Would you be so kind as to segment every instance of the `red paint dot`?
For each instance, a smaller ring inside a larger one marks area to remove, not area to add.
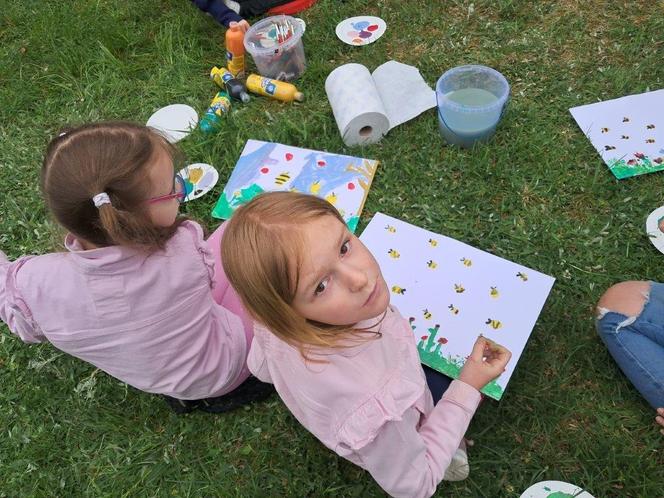
[[[371,32],[375,31],[380,27],[376,24],[372,25],[371,25],[366,28],[368,30],[366,31],[371,31]]]
[[[265,167],[261,168],[260,172],[264,174],[268,173],[269,172],[269,168]]]
[[[320,167],[324,167],[326,164],[327,163],[323,160],[319,160],[318,162],[317,160],[317,165]]]
[[[355,187],[354,183],[350,182],[347,186],[348,190],[354,190],[355,188]]]
[[[286,153],[285,156],[286,160],[288,161],[292,160],[294,156],[290,153]]]

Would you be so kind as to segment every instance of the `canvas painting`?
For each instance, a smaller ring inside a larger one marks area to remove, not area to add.
[[[616,178],[621,179],[643,174],[664,170],[664,95],[664,89],[572,108],[570,112],[581,129],[586,135]]]
[[[391,301],[409,321],[421,360],[425,364],[453,378],[458,378],[459,373],[477,338],[480,334],[505,346],[512,352],[512,358],[503,374],[483,389],[485,394],[497,400],[502,397],[554,282],[552,277],[480,250],[461,242],[412,225],[378,212],[363,232],[360,238],[377,260],[390,291]]]
[[[379,161],[301,148],[275,143],[252,140],[248,140],[240,157],[212,213],[215,218],[228,219],[236,208],[247,202],[260,193],[268,191],[295,191],[315,195],[325,199],[338,209],[351,231],[355,230]]]

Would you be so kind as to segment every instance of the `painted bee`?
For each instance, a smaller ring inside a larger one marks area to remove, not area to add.
[[[283,172],[275,178],[275,184],[280,186],[285,184],[286,183],[290,180],[290,173],[288,172]]]

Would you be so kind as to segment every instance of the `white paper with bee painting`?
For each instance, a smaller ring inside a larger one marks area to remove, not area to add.
[[[360,237],[377,260],[390,291],[391,301],[410,322],[422,363],[456,379],[477,337],[481,334],[507,347],[513,356],[504,373],[495,381],[486,386],[482,392],[497,400],[501,398],[552,287],[554,278],[480,250],[451,238],[431,232],[377,212]]]
[[[240,157],[223,191],[212,212],[213,217],[228,219],[237,207],[247,202],[260,193],[268,191],[295,191],[318,196],[325,199],[336,207],[353,233],[355,230],[379,161],[307,149],[286,145],[253,140],[248,140]]]
[[[572,108],[570,112],[581,129],[586,135],[616,178],[621,179],[652,172],[664,170],[664,89]]]

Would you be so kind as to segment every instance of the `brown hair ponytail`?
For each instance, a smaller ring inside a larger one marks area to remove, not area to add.
[[[100,247],[115,245],[129,245],[151,250],[162,248],[175,231],[181,220],[166,228],[155,226],[148,217],[144,202],[149,192],[148,167],[157,150],[162,149],[174,160],[178,154],[177,150],[160,135],[145,126],[127,122],[108,122],[90,124],[68,130],[58,136],[48,145],[41,172],[41,186],[47,205],[58,223],[78,237]],[[111,202],[96,207],[92,200],[94,196],[106,192]]]

